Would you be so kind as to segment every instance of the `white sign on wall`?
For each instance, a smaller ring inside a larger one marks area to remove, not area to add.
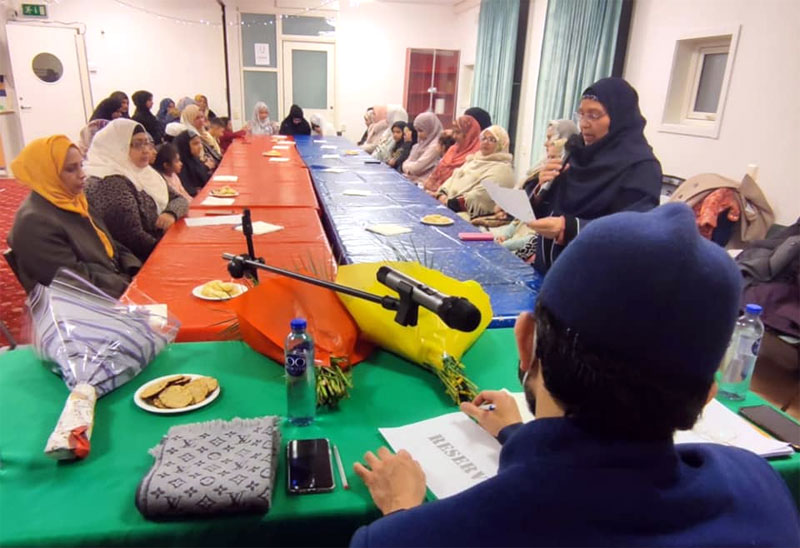
[[[254,43],[255,53],[255,65],[262,65],[266,66],[270,65],[270,51],[268,43]]]

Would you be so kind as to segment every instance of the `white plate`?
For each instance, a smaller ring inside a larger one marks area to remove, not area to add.
[[[205,284],[201,284],[195,287],[192,291],[192,293],[194,296],[203,300],[214,301],[223,301],[238,297],[248,290],[247,286],[241,284],[235,283],[233,284],[239,287],[239,293],[235,294],[230,297],[210,297],[206,296],[201,293],[202,289]]]
[[[220,385],[205,398],[202,402],[182,408],[173,409],[169,408],[162,409],[149,404],[140,397],[145,388],[156,382],[181,375],[190,377],[192,379],[208,376],[206,375],[179,373],[167,375],[148,382],[141,386],[135,393],[133,398],[136,405],[146,411],[158,414],[174,414],[188,412],[206,406],[215,400],[220,395]]]
[[[239,196],[239,192],[235,191],[234,193],[226,194],[221,194],[214,190],[213,190],[208,193],[212,196],[220,198],[230,198],[234,197]]]

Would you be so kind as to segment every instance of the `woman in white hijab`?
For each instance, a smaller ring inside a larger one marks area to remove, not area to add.
[[[190,131],[196,132],[200,137],[203,143],[207,167],[211,170],[215,169],[221,160],[222,156],[221,150],[216,140],[206,129],[207,120],[198,105],[189,105],[181,112],[181,123]]]
[[[437,115],[431,112],[426,112],[418,115],[414,121],[413,126],[418,135],[418,142],[412,147],[409,157],[403,164],[403,172],[410,180],[416,183],[422,183],[434,169],[440,160],[440,151],[438,145],[438,140],[443,130],[442,125]]]
[[[453,172],[437,191],[436,197],[453,211],[467,213],[470,219],[483,215],[488,215],[494,211],[495,204],[482,183],[487,180],[505,188],[513,188],[515,183],[512,162],[513,158],[509,151],[509,135],[501,126],[493,125],[482,131],[480,135],[480,148],[474,155],[468,156],[464,165]]]
[[[276,124],[270,120],[270,112],[266,103],[260,101],[255,104],[253,116],[250,122],[250,130],[253,135],[272,135],[277,133],[276,129]]]
[[[189,209],[187,200],[169,187],[162,177],[149,165],[152,143],[141,125],[132,120],[120,118],[113,121],[95,135],[88,152],[84,170],[88,177],[86,195],[93,212],[101,217],[113,238],[131,250],[140,260],[144,261],[168,228],[178,219],[184,217]]]
[[[388,126],[381,135],[378,145],[373,152],[371,156],[385,163],[390,159],[396,143],[393,134],[392,127],[397,122],[408,122],[408,113],[399,105],[387,105],[387,119]]]
[[[336,135],[336,131],[333,125],[327,122],[325,118],[317,114],[312,114],[309,119],[309,120],[313,136],[331,136]]]

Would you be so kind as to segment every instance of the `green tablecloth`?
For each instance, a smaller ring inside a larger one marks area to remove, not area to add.
[[[339,487],[331,494],[289,497],[285,490],[285,462],[281,459],[272,510],[267,515],[159,523],[150,522],[141,517],[134,504],[135,487],[154,462],[148,452],[172,425],[209,420],[284,414],[285,392],[281,368],[237,341],[224,343],[189,343],[172,345],[136,379],[98,401],[91,454],[82,462],[56,463],[43,455],[44,444],[58,417],[68,392],[62,381],[42,366],[30,349],[20,349],[0,356],[0,545],[227,545],[346,544],[355,527],[378,516],[366,490],[351,469],[352,463],[383,443],[377,427],[402,425],[454,410],[431,375],[390,354],[380,351],[354,369],[355,388],[351,399],[343,401],[339,411],[323,413],[312,427],[301,428],[286,426],[283,431],[284,446],[287,439],[326,437],[339,446],[352,488],[348,492]],[[151,415],[136,407],[131,396],[144,381],[169,373],[196,373],[217,376],[223,389],[219,398],[208,407],[183,415]],[[509,329],[487,331],[465,357],[469,374],[481,388],[518,387],[513,335]],[[798,495],[800,484],[800,455],[772,462]],[[758,397],[750,395],[745,404],[762,403]]]

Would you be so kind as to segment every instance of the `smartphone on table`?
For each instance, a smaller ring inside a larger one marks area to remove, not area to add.
[[[287,489],[290,494],[324,493],[332,491],[335,487],[331,455],[331,449],[329,440],[321,438],[302,440],[290,440],[287,445]]]
[[[788,443],[796,447],[800,446],[800,424],[783,415],[770,406],[764,405],[741,407],[739,413],[751,422],[760,427],[774,437],[780,440]]]

